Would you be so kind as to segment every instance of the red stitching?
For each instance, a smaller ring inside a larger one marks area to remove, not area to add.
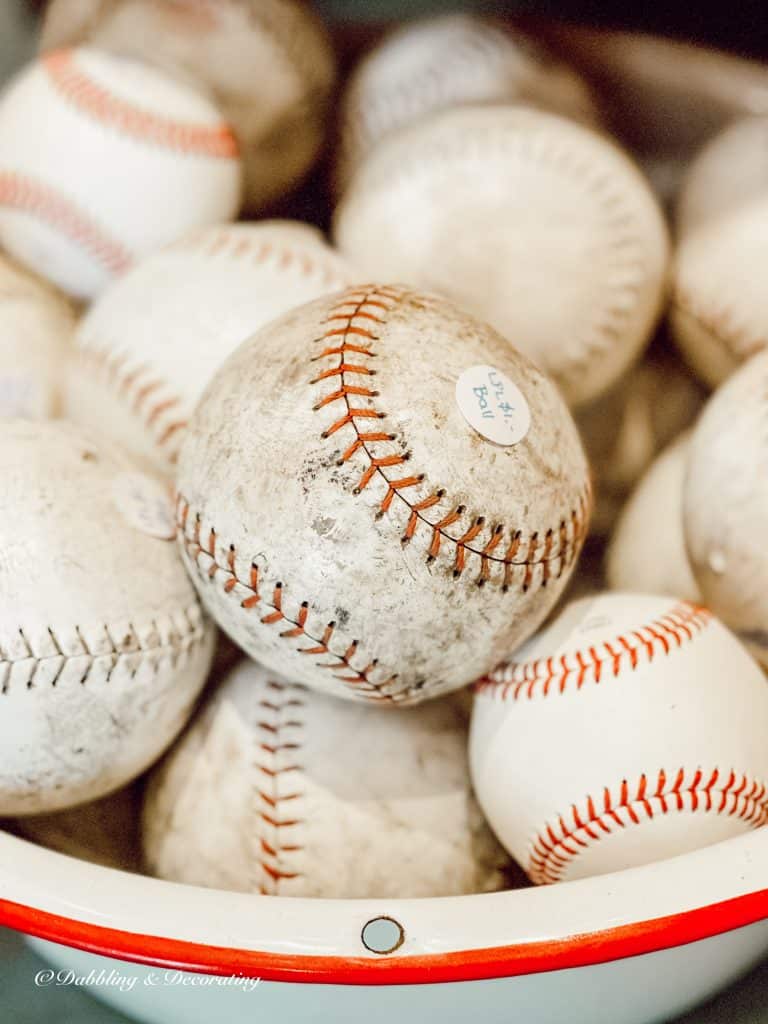
[[[623,669],[636,670],[642,656],[646,662],[652,662],[658,655],[666,655],[690,641],[713,620],[709,610],[681,601],[665,615],[624,635],[620,635],[611,640],[555,658],[551,657],[524,662],[501,665],[488,676],[475,683],[475,693],[503,700],[530,699],[539,694],[545,697],[551,692],[564,693],[570,680],[579,691],[590,676],[596,685],[607,676],[617,678]]]
[[[110,351],[92,343],[81,343],[75,354],[81,372],[91,372],[105,382],[139,419],[164,458],[175,465],[188,422],[181,397],[174,395],[170,383],[155,376],[151,366],[132,363],[128,356]],[[209,258],[225,254],[234,259],[250,259],[256,266],[275,258],[282,269],[297,268],[302,275],[317,274],[327,286],[341,287],[343,282],[330,264],[324,264],[322,250],[310,253],[287,245],[270,242],[253,243],[252,239],[239,239],[229,231],[224,229],[213,234],[208,230],[173,244],[169,249],[201,252]],[[0,201],[2,201],[2,179],[0,175]]]
[[[306,704],[293,693],[302,692],[300,686],[271,681],[266,683],[269,694],[259,700],[260,719],[256,724],[260,737],[258,749],[269,756],[269,765],[256,762],[256,768],[265,776],[263,784],[255,786],[255,793],[258,803],[256,813],[259,819],[272,833],[271,843],[263,835],[259,837],[259,849],[256,858],[262,873],[260,892],[266,895],[277,895],[281,882],[301,878],[301,873],[289,868],[290,855],[302,850],[302,846],[285,840],[285,830],[303,824],[303,819],[291,813],[291,803],[305,795],[298,788],[287,793],[279,792],[280,776],[301,772],[300,755],[301,745],[299,741],[286,739],[286,730],[302,729],[301,710]]]
[[[329,291],[343,288],[348,280],[343,265],[339,265],[320,244],[304,249],[298,239],[288,242],[263,239],[246,236],[224,225],[217,233],[208,228],[187,236],[168,246],[168,250],[196,251],[207,257],[214,258],[222,256],[237,261],[248,261],[257,266],[274,260],[280,270],[297,272],[300,277],[316,275]]]
[[[38,217],[52,229],[59,232],[75,244],[81,247],[98,263],[115,275],[123,273],[131,266],[133,259],[128,250],[115,240],[110,238],[75,202],[49,185],[31,177],[13,172],[0,172],[0,205]]]
[[[406,506],[407,518],[401,541],[407,545],[419,529],[428,528],[427,561],[431,562],[447,552],[453,563],[453,576],[458,579],[466,569],[469,555],[480,561],[475,583],[499,582],[505,592],[513,582],[517,567],[523,568],[521,588],[527,592],[534,580],[535,568],[540,566],[539,583],[545,587],[551,578],[559,578],[578,556],[587,531],[592,496],[588,484],[577,505],[556,527],[524,537],[519,529],[507,531],[504,525],[471,512],[463,505],[448,504],[445,488],[430,489],[424,473],[387,474],[384,470],[403,468],[410,459],[410,452],[398,450],[381,453],[372,446],[397,444],[398,436],[385,430],[362,429],[359,421],[384,420],[387,414],[376,408],[373,401],[379,394],[371,380],[378,371],[352,357],[376,358],[377,326],[385,324],[387,313],[410,294],[402,289],[371,285],[351,287],[331,310],[326,319],[326,330],[315,342],[324,346],[311,361],[337,359],[330,367],[313,376],[310,383],[315,386],[331,380],[333,389],[321,395],[313,407],[315,411],[343,401],[339,417],[320,434],[324,440],[351,426],[356,436],[339,458],[340,465],[362,452],[366,464],[352,493],[360,494],[378,475],[387,487],[376,514],[380,517],[390,512],[396,497]],[[426,510],[441,505],[436,522],[426,517]],[[412,499],[404,493],[418,488],[428,492]],[[454,537],[447,529],[458,524],[460,534]],[[352,403],[357,397],[369,400],[370,404]]]
[[[271,595],[267,596],[262,592],[259,568],[255,563],[251,565],[247,582],[238,576],[236,565],[237,556],[235,545],[226,546],[226,565],[216,558],[217,547],[220,543],[216,530],[211,526],[204,544],[201,540],[201,518],[199,514],[191,516],[189,503],[179,494],[177,500],[177,531],[185,552],[201,579],[214,581],[217,576],[224,576],[223,593],[241,598],[240,607],[247,611],[260,607],[265,613],[259,619],[266,626],[282,626],[279,637],[289,640],[309,640],[310,646],[292,645],[299,654],[315,657],[328,657],[330,661],[316,662],[317,667],[326,669],[338,680],[344,683],[354,692],[372,701],[391,703],[402,701],[411,694],[408,690],[393,691],[397,673],[376,681],[371,676],[379,670],[378,659],[368,660],[360,657],[358,641],[354,640],[341,651],[331,649],[331,642],[337,635],[336,623],[332,621],[325,626],[322,636],[314,636],[306,627],[311,602],[302,600],[294,617],[287,615],[283,607],[283,583],[279,581],[273,585]],[[364,667],[358,668],[352,662],[366,661]]]
[[[755,829],[768,823],[768,801],[766,797],[766,785],[731,771],[725,784],[720,789],[717,785],[722,773],[715,767],[707,775],[698,767],[687,780],[685,768],[669,774],[663,769],[658,772],[654,782],[645,774],[641,774],[633,787],[625,779],[619,784],[617,796],[606,786],[600,796],[592,794],[584,798],[581,810],[574,804],[565,815],[557,815],[556,824],[546,824],[532,841],[527,872],[536,884],[550,884],[561,880],[571,861],[594,842],[614,832],[672,812],[709,813],[722,814],[742,820]],[[738,778],[741,783],[734,790]],[[721,798],[715,803],[718,792]]]
[[[186,154],[229,159],[239,157],[239,148],[232,130],[223,122],[213,126],[180,122],[146,111],[121,98],[91,78],[86,71],[76,66],[73,50],[61,50],[48,55],[41,60],[52,85],[65,100],[96,120],[136,139]]]
[[[115,395],[139,420],[150,436],[155,446],[171,464],[175,464],[188,421],[181,413],[181,398],[170,394],[170,386],[163,380],[153,375],[153,369],[145,364],[132,364],[126,355],[112,353],[92,346],[82,346],[75,354],[76,372],[89,372],[109,386]]]

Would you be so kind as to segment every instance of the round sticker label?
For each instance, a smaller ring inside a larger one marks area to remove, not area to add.
[[[157,480],[138,472],[126,472],[117,476],[113,484],[113,499],[124,520],[131,526],[145,534],[165,540],[173,540],[176,533],[173,502],[170,489]]]
[[[530,428],[531,418],[529,406],[521,391],[504,373],[490,365],[476,365],[462,372],[456,383],[455,394],[459,410],[470,425],[486,439],[499,445],[510,446],[522,441]]]

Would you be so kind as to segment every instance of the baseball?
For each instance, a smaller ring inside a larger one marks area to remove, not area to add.
[[[591,532],[605,538],[615,528],[622,509],[634,488],[655,457],[684,430],[691,426],[706,400],[707,393],[672,350],[663,344],[654,344],[641,362],[629,370],[611,389],[598,399],[576,410],[574,417],[594,475],[595,489],[595,506],[591,524]]]
[[[715,139],[692,165],[682,193],[678,218],[679,241],[674,262],[671,322],[677,342],[694,371],[712,388],[718,385],[755,352],[765,348],[768,329],[768,300],[761,271],[768,257],[768,117],[739,120]]]
[[[336,898],[445,896],[504,888],[508,860],[482,818],[470,790],[466,746],[467,721],[462,705],[452,698],[429,702],[416,709],[382,711],[314,693],[246,660],[231,672],[175,749],[150,779],[143,816],[143,843],[146,862],[153,873],[172,880],[212,887],[273,895]]]
[[[182,727],[205,680],[212,654],[213,636],[177,555],[166,490],[153,479],[138,473],[123,456],[94,442],[69,423],[15,420],[4,425],[0,455],[3,482],[0,581],[0,689],[5,710],[0,721],[0,815],[39,814],[94,799],[131,780],[157,758]]]
[[[661,212],[646,182],[625,154],[605,138],[564,118],[526,107],[463,107],[443,112],[398,133],[377,148],[355,176],[335,214],[335,235],[340,249],[363,273],[439,291],[495,328],[557,382],[569,403],[576,406],[602,394],[634,362],[647,342],[660,310],[666,276],[667,238]]]
[[[52,0],[47,9],[41,40],[42,51],[86,43],[103,50],[151,63],[209,92],[238,136],[243,159],[245,204],[253,213],[298,183],[315,160],[323,144],[328,107],[335,80],[335,60],[328,34],[308,6],[295,0],[195,0],[189,4],[171,0],[76,0]]]
[[[674,596],[696,603],[703,599],[692,573],[686,550],[683,528],[683,490],[691,434],[687,431],[660,454],[641,479],[622,512],[609,543],[606,568],[608,584],[613,590]]]
[[[14,418],[47,419],[59,413],[61,381],[75,323],[74,311],[65,299],[41,281],[0,256],[0,418]]]
[[[223,629],[249,654],[292,680],[340,697],[409,705],[463,686],[493,666],[540,624],[564,587],[578,557],[588,526],[590,495],[587,466],[573,421],[554,386],[494,331],[440,298],[394,286],[360,285],[305,305],[262,329],[226,362],[202,396],[182,446],[178,467],[178,531],[183,556],[203,601]]]
[[[6,88],[0,101],[0,244],[14,257],[77,298],[91,298],[142,255],[172,241],[195,228],[235,217],[239,206],[240,164],[235,138],[215,107],[192,89],[133,61],[85,48],[54,52],[26,67]]]
[[[298,222],[266,221],[254,224],[225,225],[204,229],[150,256],[106,289],[79,325],[65,390],[65,411],[70,418],[117,441],[142,462],[169,476],[173,471],[189,417],[206,384],[231,351],[262,326],[289,309],[349,284],[355,277],[345,263],[323,241],[319,232]]]
[[[768,822],[768,687],[760,669],[733,635],[705,609],[665,597],[607,594],[571,604],[556,621],[517,652],[514,660],[477,686],[470,735],[470,765],[477,798],[498,837],[536,883],[551,883],[611,872],[670,857],[738,835]]]
[[[336,187],[341,192],[354,172],[376,145],[394,132],[436,111],[471,103],[517,103],[549,109],[587,124],[599,124],[600,117],[587,84],[568,66],[556,60],[531,39],[491,19],[470,14],[454,13],[422,19],[393,30],[363,59],[351,75],[340,102],[339,147],[335,167]]]
[[[746,363],[711,397],[693,433],[685,482],[683,505],[685,539],[692,568],[706,604],[747,644],[758,659],[768,667],[768,552],[764,540],[768,511],[768,436],[766,432],[766,395],[768,391],[768,351],[762,351]]]

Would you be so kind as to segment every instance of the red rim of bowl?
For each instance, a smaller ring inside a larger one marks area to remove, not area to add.
[[[0,924],[29,935],[103,956],[157,967],[216,975],[257,977],[266,981],[347,984],[385,985],[451,982],[507,977],[592,965],[654,952],[708,938],[768,919],[768,888],[677,914],[569,937],[563,940],[534,942],[430,955],[366,957],[288,955],[208,945],[121,930],[80,921],[7,900],[0,900]]]

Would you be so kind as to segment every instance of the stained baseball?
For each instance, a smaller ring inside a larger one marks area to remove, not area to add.
[[[450,697],[408,710],[381,711],[314,693],[246,660],[229,675],[169,757],[150,779],[143,817],[143,848],[149,869],[160,877],[192,884],[275,895],[335,898],[445,896],[503,888],[508,859],[485,823],[470,791],[466,747],[467,722],[461,703]]]
[[[436,114],[384,141],[359,170],[335,213],[335,236],[340,249],[365,273],[439,291],[491,325],[556,380],[571,405],[581,404],[603,393],[634,361],[646,343],[660,311],[667,269],[667,240],[663,219],[647,183],[628,158],[605,138],[566,119],[530,108],[466,107]]]
[[[666,597],[607,594],[570,604],[556,621],[517,652],[514,660],[477,686],[470,735],[470,765],[477,798],[498,837],[536,883],[552,883],[615,871],[670,857],[741,834],[768,822],[768,685],[760,669],[736,638],[705,609]]]
[[[587,467],[574,424],[554,386],[500,336],[443,299],[392,285],[359,285],[294,310],[261,330],[227,361],[201,397],[182,447],[177,474],[179,539],[186,564],[207,607],[228,635],[271,670],[327,693],[384,703],[413,703],[458,688],[489,669],[534,630],[556,601],[574,566],[587,529],[590,499]],[[456,381],[469,367],[490,367],[485,382],[457,401]],[[504,377],[516,384],[531,421],[525,437],[514,440],[524,409],[505,393]],[[507,442],[488,440],[486,423],[509,423]]]
[[[768,332],[768,301],[762,271],[768,256],[768,117],[740,120],[729,127],[706,147],[691,167],[682,190],[678,215],[678,243],[674,263],[674,281],[670,319],[678,345],[695,371],[710,387],[716,387],[750,356],[766,347]]]
[[[0,417],[23,417],[33,419],[47,419],[59,413],[65,361],[69,354],[75,322],[74,312],[70,304],[57,292],[7,259],[0,257]]]
[[[684,489],[683,509],[685,538],[692,569],[706,603],[740,636],[762,663],[768,667],[768,550],[763,539],[768,518],[768,436],[766,432],[766,397],[768,393],[768,351],[762,351],[742,366],[710,399],[693,433]]]
[[[193,89],[139,63],[86,48],[57,51],[26,67],[6,88],[0,99],[0,243],[14,257],[77,298],[91,298],[143,255],[198,227],[233,218],[239,209],[241,163],[233,133],[213,104]]]
[[[43,423],[15,420],[4,424],[0,458],[3,480],[0,579],[0,697],[4,710],[0,725],[0,814],[16,815],[48,812],[96,798],[131,780],[155,760],[183,726],[206,677],[213,649],[213,631],[184,572],[173,542],[145,531],[120,501],[122,477],[136,472],[121,454],[92,441],[79,429],[62,421]],[[144,477],[148,503],[156,499],[156,481]]]
[[[150,256],[106,289],[79,325],[65,391],[65,411],[70,418],[117,441],[141,461],[169,476],[173,471],[189,417],[204,387],[227,356],[256,330],[287,310],[328,292],[335,292],[355,278],[349,266],[324,243],[320,232],[294,221],[266,221],[255,224],[225,225],[204,229]]]
[[[657,457],[640,481],[625,506],[617,523],[609,544],[606,567],[608,584],[613,590],[674,596],[693,602],[702,602],[701,594],[692,573],[686,549],[683,528],[683,491],[691,432],[685,432]]]
[[[324,140],[328,106],[335,79],[335,58],[326,31],[307,5],[291,0],[196,0],[192,3],[180,3],[176,0],[77,0],[77,11],[70,0],[52,0],[46,11],[41,40],[42,51],[87,43],[103,50],[151,63],[210,93],[237,134],[243,159],[246,207],[253,213],[297,183],[315,160]]]
[[[336,159],[335,176],[337,190],[342,191],[355,171],[384,138],[436,111],[471,103],[520,103],[548,109],[588,124],[598,124],[601,119],[587,84],[575,71],[553,57],[526,36],[494,20],[463,12],[426,18],[398,28],[388,34],[359,64],[351,75],[340,102],[339,148]]]

